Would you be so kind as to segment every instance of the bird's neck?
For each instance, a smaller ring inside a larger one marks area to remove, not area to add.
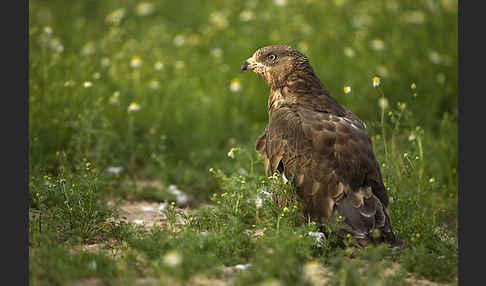
[[[287,79],[285,84],[291,93],[298,95],[299,94],[313,94],[328,93],[326,89],[320,80],[315,74],[311,68],[306,69],[298,70],[297,71],[289,75]]]
[[[323,97],[331,96],[328,91],[311,69],[309,70],[299,70],[289,75],[282,85],[272,85],[270,89],[270,94],[268,102],[268,110],[270,112],[284,106],[297,103],[304,105],[308,104],[315,104],[323,100]]]

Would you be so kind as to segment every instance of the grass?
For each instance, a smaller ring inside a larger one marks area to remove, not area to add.
[[[457,283],[457,83],[457,1],[303,1],[222,1],[200,2],[80,1],[73,3],[34,0],[29,2],[29,179],[30,201],[29,224],[29,277],[31,285],[68,285],[81,279],[98,278],[108,285],[131,285],[141,279],[152,279],[167,284],[220,279],[234,285],[274,284],[279,285],[311,285],[315,279],[328,279],[332,285],[412,285],[411,277],[452,284]],[[266,106],[268,87],[251,73],[239,73],[239,65],[259,47],[276,43],[295,46],[308,56],[317,74],[335,97],[366,122],[391,200],[389,211],[395,232],[408,247],[393,249],[382,246],[357,249],[326,231],[324,241],[317,238],[318,226],[302,217],[297,210],[298,199],[290,186],[278,176],[265,177],[261,158],[254,151],[254,142],[263,130],[267,119]],[[119,203],[141,200],[165,203],[163,223],[148,230],[142,226],[116,219]],[[286,196],[288,205],[274,204],[271,192]],[[378,274],[397,265],[397,270],[385,277]],[[329,270],[330,277],[319,276],[319,266]],[[96,251],[86,251],[88,245],[104,245]],[[380,77],[380,86],[373,87],[374,76]],[[343,86],[351,86],[351,92],[345,94]]]

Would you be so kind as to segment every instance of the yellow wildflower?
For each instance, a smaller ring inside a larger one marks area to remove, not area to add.
[[[349,86],[344,86],[344,93],[347,94],[350,92],[351,92],[351,87]]]
[[[380,82],[380,78],[376,76],[375,77],[374,76],[372,80],[373,82],[373,87],[375,87],[379,86]]]

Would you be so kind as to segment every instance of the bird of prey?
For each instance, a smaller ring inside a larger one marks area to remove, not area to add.
[[[365,245],[371,242],[386,242],[392,245],[398,245],[399,241],[393,232],[387,209],[389,198],[382,180],[381,172],[373,151],[372,144],[364,123],[356,115],[340,104],[330,94],[314,72],[308,59],[304,54],[289,46],[273,45],[259,49],[241,65],[241,70],[251,70],[264,79],[270,88],[268,103],[269,120],[264,132],[256,142],[256,150],[264,157],[266,175],[278,171],[291,180],[298,193],[303,199],[304,213],[319,223],[329,222],[335,225],[336,218],[342,217],[345,225],[335,231],[340,237],[351,237],[359,245]]]

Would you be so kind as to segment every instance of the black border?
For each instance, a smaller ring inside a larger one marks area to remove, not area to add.
[[[28,134],[29,120],[28,97],[28,66],[29,52],[28,41],[29,11],[28,0],[9,2],[17,5],[18,15],[8,8],[4,9],[3,25],[4,35],[3,47],[4,69],[2,100],[3,104],[2,121],[4,126],[2,143],[6,145],[2,149],[7,160],[2,161],[5,170],[2,177],[8,181],[3,187],[3,219],[3,257],[8,266],[3,268],[2,282],[13,282],[9,285],[28,285],[29,263],[28,232]],[[484,10],[480,8],[481,1],[468,1],[468,17],[464,16],[464,1],[458,0],[458,73],[459,87],[458,91],[459,125],[458,143],[459,147],[459,164],[458,168],[459,184],[458,194],[459,214],[459,285],[481,285],[473,281],[479,281],[482,270],[483,239],[482,230],[484,225],[482,200],[479,196],[484,193],[480,180],[484,177],[483,168],[474,166],[466,169],[465,163],[473,159],[481,159],[474,150],[481,152],[484,145],[481,138],[484,128],[482,104],[470,104],[466,109],[464,105],[472,99],[481,100],[483,96],[481,89],[484,76],[483,54],[486,48],[482,43],[484,34],[484,26],[479,20],[483,18]],[[467,53],[464,52],[464,26],[468,27],[469,44]],[[463,83],[467,78],[468,86]],[[474,27],[479,31],[474,34]],[[480,134],[471,133],[478,130]],[[471,6],[476,3],[477,9]],[[479,13],[473,16],[473,12]]]
[[[485,208],[484,204],[486,200],[483,180],[485,176],[484,171],[484,154],[483,149],[486,143],[483,138],[484,126],[485,105],[481,104],[485,95],[481,89],[485,80],[485,64],[484,55],[486,48],[483,40],[484,36],[484,10],[481,6],[482,1],[466,1],[458,0],[458,76],[459,84],[458,97],[459,119],[458,137],[459,155],[458,178],[459,182],[458,191],[459,222],[458,226],[459,240],[459,277],[458,285],[484,285],[484,244]],[[467,15],[465,10],[464,3],[468,4]],[[464,41],[465,33],[468,40],[467,45]]]
[[[4,5],[2,21],[2,66],[3,71],[2,80],[2,106],[1,119],[3,124],[2,137],[2,150],[3,154],[2,163],[2,180],[7,183],[1,185],[2,197],[1,201],[3,206],[1,210],[2,224],[2,257],[5,263],[2,269],[1,284],[8,285],[29,285],[28,213],[29,202],[28,179],[28,136],[29,120],[28,97],[28,61],[29,57],[28,38],[29,4],[28,0],[22,1],[11,1],[7,4],[13,5]]]

